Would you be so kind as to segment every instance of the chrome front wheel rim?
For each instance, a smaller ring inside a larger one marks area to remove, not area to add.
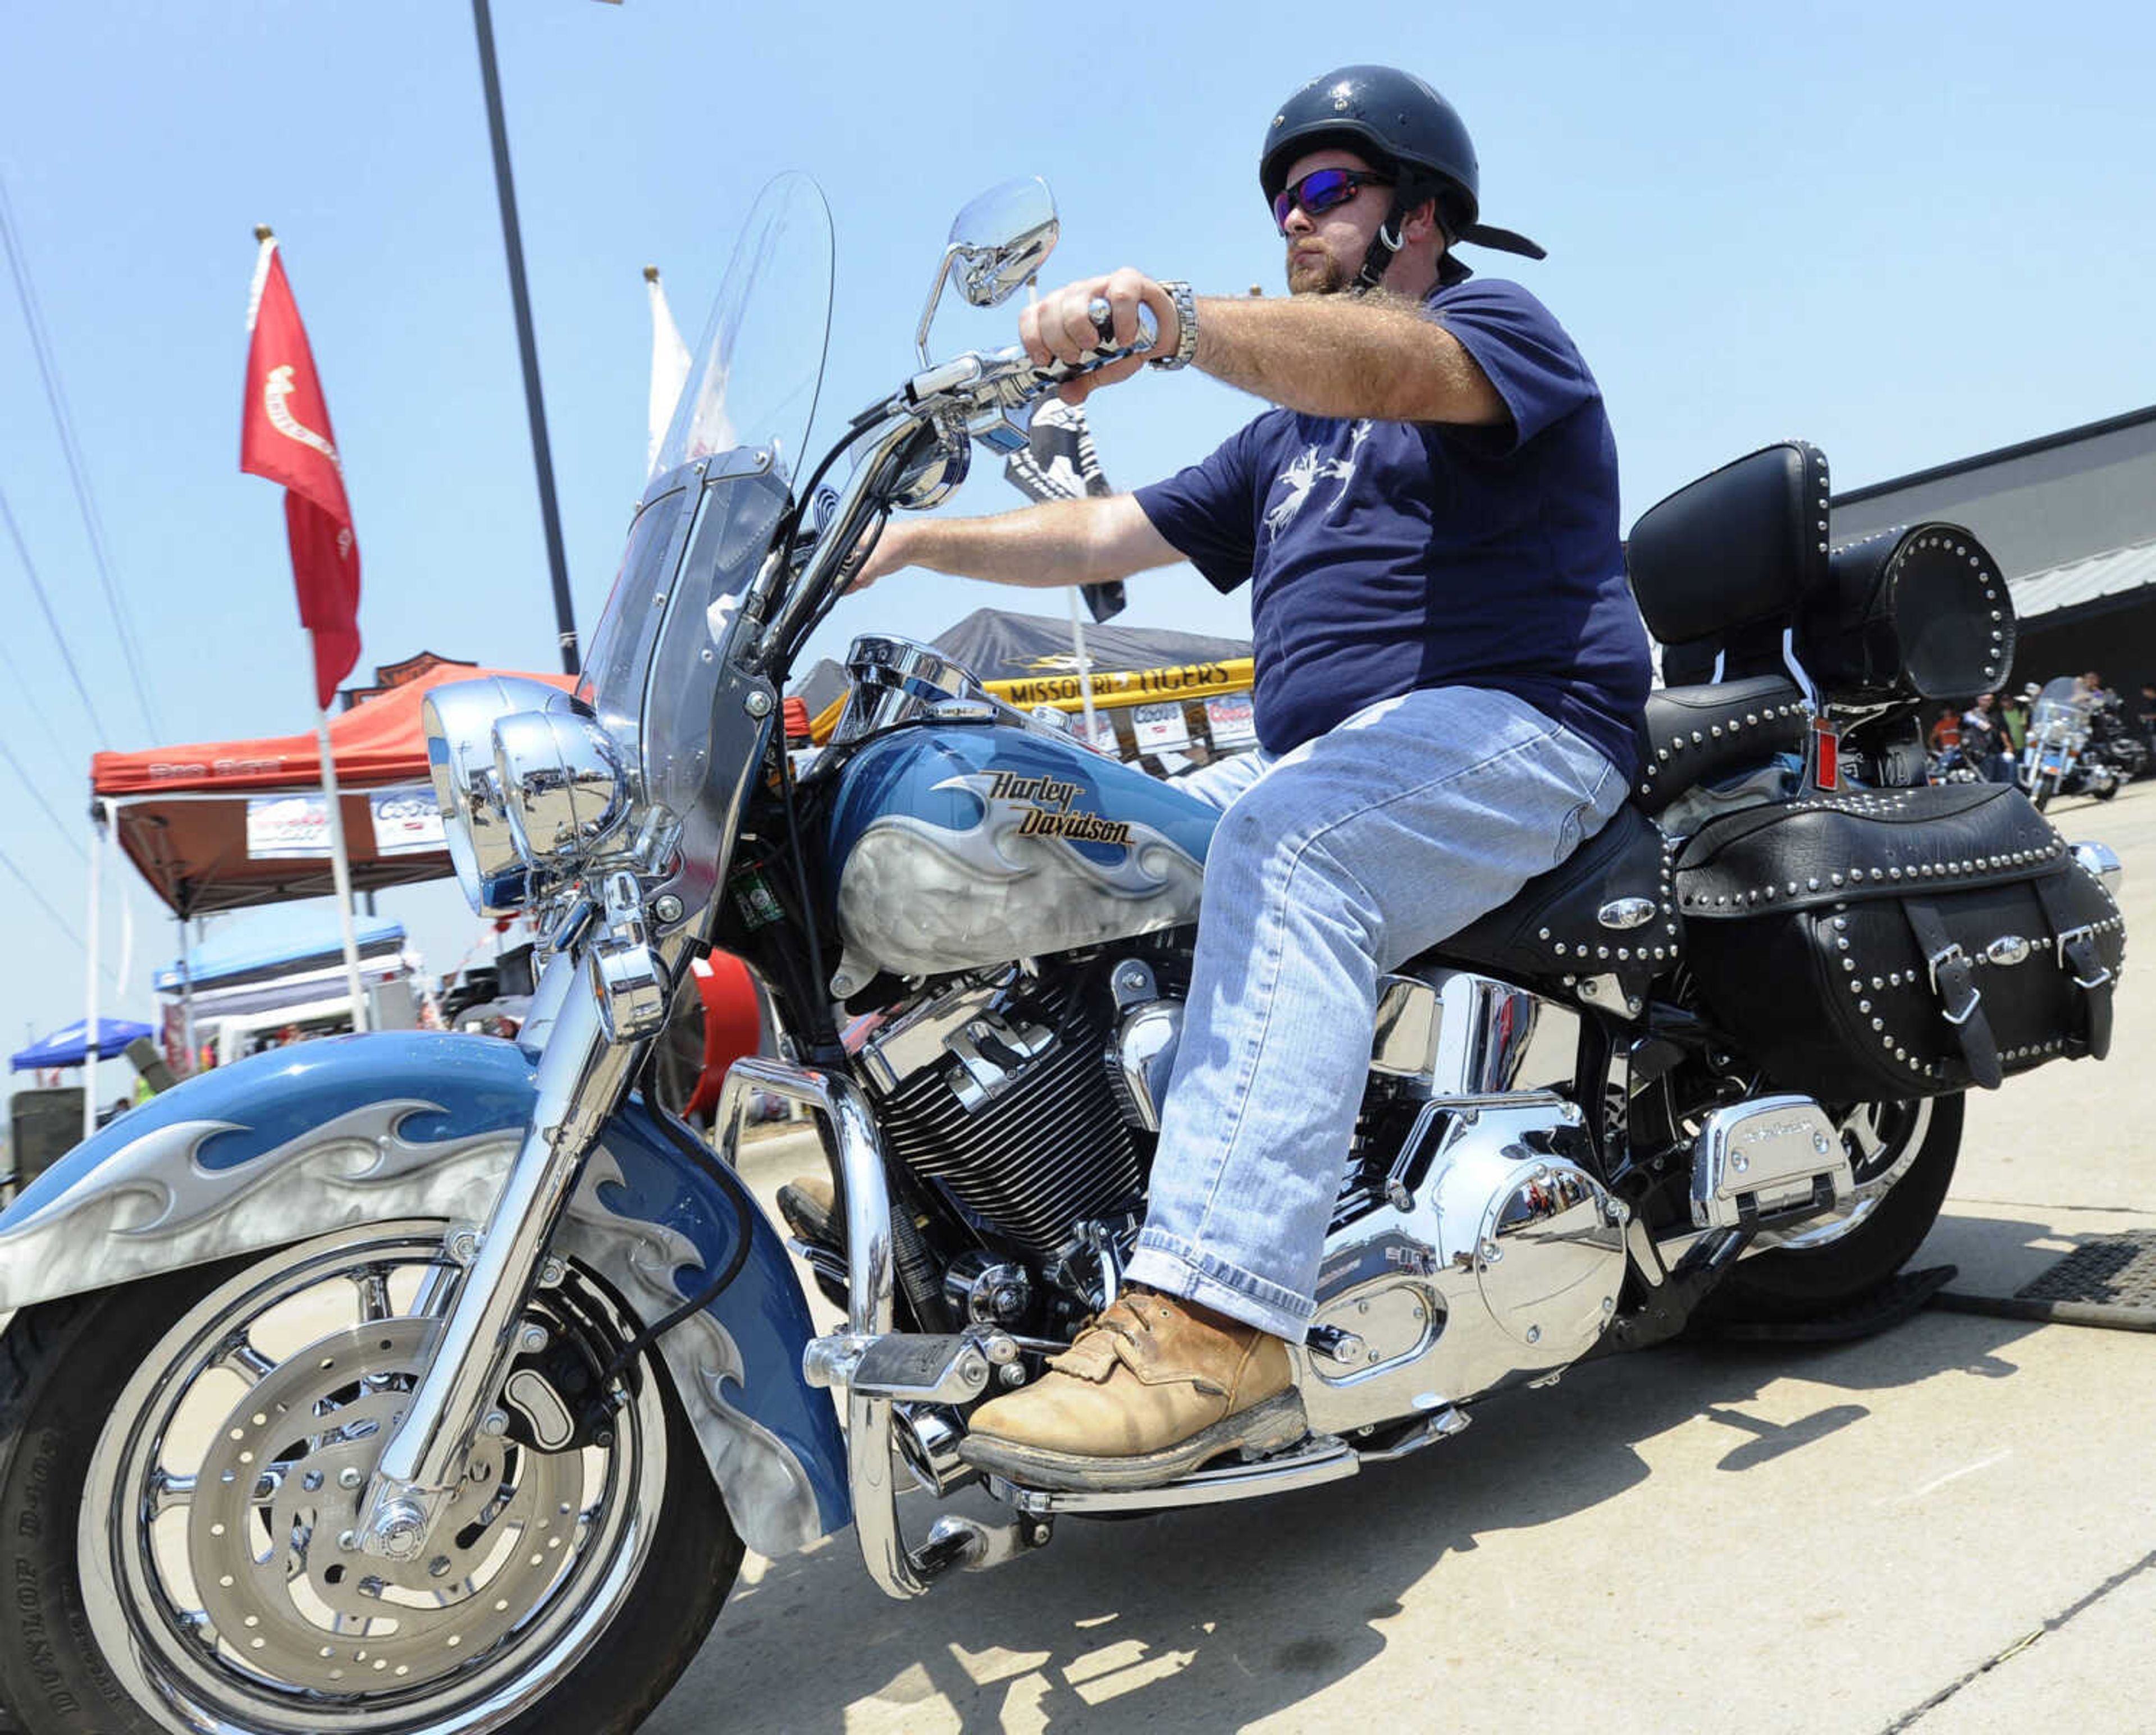
[[[404,1224],[349,1230],[260,1262],[202,1300],[163,1335],[126,1384],[91,1456],[78,1536],[87,1612],[100,1648],[144,1707],[183,1731],[467,1735],[499,1727],[554,1687],[621,1610],[642,1568],[667,1474],[665,1400],[649,1376],[613,1418],[606,1445],[547,1455],[500,1436],[480,1440],[434,1546],[408,1564],[384,1561],[350,1547],[367,1476],[421,1369],[456,1268],[443,1256],[441,1225]],[[549,1302],[542,1294],[531,1318],[545,1324]]]

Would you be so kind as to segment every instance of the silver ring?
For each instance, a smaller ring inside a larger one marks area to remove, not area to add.
[[[1087,318],[1104,338],[1112,334],[1113,309],[1110,301],[1104,296],[1096,296],[1090,300],[1086,308]]]

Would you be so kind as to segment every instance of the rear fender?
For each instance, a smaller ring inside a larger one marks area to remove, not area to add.
[[[275,1050],[197,1077],[121,1117],[38,1179],[0,1218],[0,1319],[29,1304],[285,1245],[353,1224],[411,1217],[484,1223],[533,1110],[532,1062],[513,1043],[465,1034],[385,1032]],[[696,1293],[732,1260],[744,1225],[751,1244],[739,1273],[721,1294],[657,1344],[741,1536],[767,1557],[795,1550],[850,1521],[844,1451],[829,1397],[801,1380],[800,1352],[812,1333],[807,1307],[778,1236],[738,1176],[680,1148],[695,1137],[634,1099],[602,1129],[554,1246],[598,1275],[648,1325]]]

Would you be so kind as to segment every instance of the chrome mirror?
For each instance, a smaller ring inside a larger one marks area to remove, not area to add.
[[[956,218],[916,336],[922,366],[929,365],[928,333],[944,287],[956,270],[961,294],[970,305],[983,309],[998,305],[1034,278],[1056,244],[1060,231],[1053,195],[1044,179],[1034,177],[1012,181],[982,194],[967,205]]]
[[[1053,196],[1045,180],[1034,177],[1009,182],[979,196],[957,213],[948,241],[960,260],[959,289],[969,304],[980,309],[998,305],[1032,278],[1055,247],[1060,230]]]

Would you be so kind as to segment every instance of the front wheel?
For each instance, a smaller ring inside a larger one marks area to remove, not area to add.
[[[357,1227],[264,1257],[184,1272],[27,1310],[0,1339],[0,1521],[13,1617],[0,1635],[0,1696],[30,1735],[133,1735],[209,1727],[244,1735],[481,1735],[634,1729],[693,1656],[730,1587],[743,1553],[684,1415],[652,1362],[608,1421],[558,1452],[519,1444],[516,1433],[483,1439],[431,1546],[417,1560],[389,1562],[350,1546],[367,1474],[418,1379],[456,1267],[444,1256],[439,1224]],[[573,1269],[561,1288],[537,1295],[526,1320],[557,1338],[593,1342],[629,1324]]]
[[[2045,811],[2058,791],[2060,780],[2056,775],[2048,775],[2039,777],[2033,797],[2033,805],[2039,813]]]
[[[1705,1312],[1712,1318],[1787,1323],[1821,1318],[1863,1299],[1888,1282],[1917,1251],[1939,1213],[1956,1165],[1964,1121],[1964,1098],[1957,1095],[1855,1105],[1840,1116],[1840,1130],[1858,1187],[1884,1181],[1887,1190],[1846,1214],[1778,1233],[1774,1248],[1743,1259],[1710,1296]]]

